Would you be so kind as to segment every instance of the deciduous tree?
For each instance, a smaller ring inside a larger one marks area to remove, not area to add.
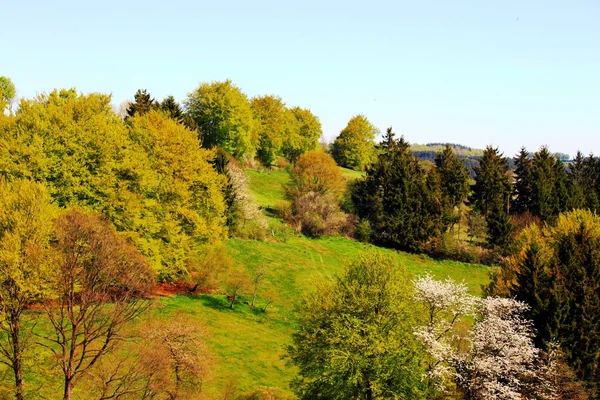
[[[221,82],[202,83],[197,89],[190,93],[184,103],[188,113],[196,123],[200,135],[200,139],[204,147],[221,146],[226,151],[238,159],[248,156],[254,156],[258,140],[256,133],[256,124],[249,100],[243,92],[229,80]]]
[[[52,330],[42,335],[42,343],[51,351],[64,377],[64,400],[71,399],[73,389],[90,369],[106,354],[111,351],[114,343],[121,339],[120,333],[125,325],[144,311],[148,304],[143,298],[149,293],[153,283],[153,276],[146,261],[125,238],[117,234],[109,222],[93,214],[87,214],[79,209],[71,209],[56,221],[55,230],[56,242],[54,247],[60,256],[52,272],[50,284],[53,296],[46,299],[44,307]]]
[[[299,375],[292,386],[301,399],[325,398],[330,399],[358,399],[395,398],[428,399],[430,394],[421,378],[424,371],[420,363],[423,356],[412,333],[414,323],[411,299],[412,294],[411,283],[406,271],[396,263],[393,257],[373,252],[360,254],[358,259],[348,265],[343,276],[330,283],[318,285],[316,292],[303,297],[299,318],[298,329],[293,338],[293,343],[288,349],[288,356],[299,369]]]
[[[333,143],[331,150],[332,155],[337,163],[341,166],[357,170],[363,170],[373,161],[375,154],[375,138],[379,131],[376,127],[372,125],[364,115],[356,115],[350,119],[347,125],[340,133]]]
[[[56,210],[45,187],[40,184],[22,180],[8,181],[1,179],[0,184],[0,330],[4,335],[0,345],[0,362],[10,368],[14,375],[16,400],[24,399],[23,378],[24,352],[30,343],[31,333],[29,323],[34,314],[24,314],[25,309],[48,294],[45,283],[49,277],[49,265],[52,259],[47,252]]]

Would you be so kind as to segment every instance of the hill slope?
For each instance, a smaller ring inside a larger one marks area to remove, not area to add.
[[[295,372],[281,358],[294,330],[294,306],[300,299],[302,295],[310,292],[318,281],[331,278],[343,272],[344,264],[362,250],[373,247],[349,239],[334,237],[310,239],[300,235],[276,236],[266,241],[231,239],[226,242],[228,253],[233,257],[235,265],[250,272],[259,265],[265,265],[269,272],[267,285],[274,287],[279,294],[279,299],[263,313],[241,304],[234,310],[228,310],[225,295],[219,294],[194,297],[179,296],[162,300],[166,312],[179,311],[201,316],[207,325],[211,335],[210,344],[216,354],[217,366],[215,377],[207,386],[207,392],[215,397],[233,376],[241,391],[261,386],[277,388],[280,392],[290,394],[288,385]],[[413,275],[429,272],[440,278],[450,277],[467,283],[472,294],[480,294],[480,284],[487,282],[487,267],[448,261],[437,261],[428,257],[387,250],[382,250],[393,254]],[[281,184],[287,182],[287,173],[283,171],[266,172],[248,171],[251,178],[251,188],[261,206],[267,207],[284,198]],[[265,303],[260,297],[256,302],[259,307]]]

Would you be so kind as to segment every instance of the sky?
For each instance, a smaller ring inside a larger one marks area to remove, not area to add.
[[[78,91],[112,93],[114,106],[132,98],[137,89],[145,88],[158,100],[170,95],[181,101],[202,82],[230,79],[250,97],[267,94],[279,95],[288,105],[308,108],[321,119],[325,138],[332,141],[353,115],[363,114],[383,132],[388,126],[411,143],[450,142],[480,148],[490,145],[498,146],[506,156],[514,156],[523,145],[531,152],[546,144],[552,152],[600,154],[600,0],[482,0],[344,1],[312,0],[294,1],[159,1],[148,0],[60,1],[0,0],[0,23],[3,39],[0,48],[0,75],[11,77],[21,97],[27,98],[58,88],[75,87]]]

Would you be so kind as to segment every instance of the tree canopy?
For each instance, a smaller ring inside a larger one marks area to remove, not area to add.
[[[346,127],[339,134],[332,145],[331,152],[333,157],[340,166],[357,170],[364,170],[374,158],[375,138],[379,131],[374,125],[372,125],[364,115],[356,115],[350,119]]]

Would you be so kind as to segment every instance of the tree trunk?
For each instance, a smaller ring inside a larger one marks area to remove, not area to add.
[[[254,308],[255,300],[257,294],[257,290],[255,287],[253,294],[252,302],[251,303],[251,307]]]
[[[70,378],[65,377],[64,389],[64,393],[63,400],[71,400],[72,390],[72,383]]]
[[[15,381],[15,396],[16,400],[23,400],[23,391],[22,368],[22,352],[20,340],[20,316],[18,313],[11,315],[10,328],[10,336],[11,336],[13,356],[12,365]]]

